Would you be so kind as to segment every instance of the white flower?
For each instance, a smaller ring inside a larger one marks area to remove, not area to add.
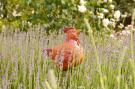
[[[126,30],[123,30],[122,33],[122,35],[126,35],[126,36],[130,35],[130,31]]]
[[[35,13],[34,8],[31,13],[34,14]]]
[[[84,5],[80,5],[79,7],[78,5],[78,10],[83,13],[86,12],[87,9],[86,8]]]
[[[126,31],[128,36],[129,35],[130,35],[131,32],[129,30]]]
[[[14,17],[21,16],[21,13],[16,12],[16,10],[14,10],[12,14]]]
[[[114,18],[117,20],[119,20],[121,14],[119,10],[118,10],[114,12]]]
[[[125,30],[128,30],[128,27],[126,25]]]
[[[80,0],[80,4],[83,5],[87,2],[84,0]]]
[[[127,14],[120,15],[124,18],[128,17],[127,16]]]
[[[0,17],[3,18],[3,14],[2,13]]]
[[[122,33],[122,35],[126,35],[127,34],[126,31],[123,30]]]
[[[115,22],[115,19],[111,18],[110,21]]]
[[[115,37],[114,34],[111,34],[110,37],[113,38]]]
[[[116,23],[115,22],[110,20],[109,26],[110,25],[113,27],[117,26],[116,25]]]
[[[109,12],[108,9],[103,8],[101,9],[104,13],[108,13]]]
[[[106,19],[104,19],[102,20],[103,26],[107,27],[108,26],[110,22],[108,18]]]
[[[109,3],[112,3],[112,0],[108,0]]]
[[[121,22],[120,25],[118,27],[122,29],[124,26]]]
[[[103,13],[99,13],[98,12],[97,17],[101,19],[104,18],[104,14]]]
[[[114,9],[116,7],[112,4],[108,7],[110,7],[110,9]]]
[[[30,26],[32,26],[32,23],[28,21],[27,24]]]
[[[135,29],[133,25],[129,25],[124,28],[127,30],[131,30],[135,31]]]
[[[107,3],[107,0],[105,0],[103,1]]]

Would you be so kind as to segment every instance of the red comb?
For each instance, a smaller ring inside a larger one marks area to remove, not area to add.
[[[64,33],[67,33],[69,30],[74,29],[76,28],[70,27],[66,27],[65,29],[64,27],[64,31],[63,29]]]

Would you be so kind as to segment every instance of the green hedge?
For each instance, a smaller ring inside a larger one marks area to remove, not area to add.
[[[110,20],[112,17],[113,19],[113,14],[115,10],[120,10],[123,14],[125,10],[126,11],[130,13],[133,11],[131,11],[135,6],[135,2],[132,0],[115,0],[111,2],[111,0],[86,0],[86,3],[83,5],[85,6],[87,10],[84,12],[80,12],[78,6],[81,5],[80,0],[0,0],[0,24],[1,28],[4,24],[6,25],[10,25],[22,29],[20,30],[25,30],[32,25],[40,24],[44,26],[45,27],[47,32],[57,31],[61,28],[65,27],[66,26],[73,26],[81,29],[85,29],[84,18],[87,18],[89,21],[94,31],[104,31],[100,28],[103,28],[102,21],[102,19],[98,18],[98,14],[99,16],[101,12],[102,13],[104,14],[104,18],[108,18]],[[114,10],[110,9],[110,5],[114,5],[115,6]],[[106,13],[103,12],[104,8],[108,10],[110,12]]]

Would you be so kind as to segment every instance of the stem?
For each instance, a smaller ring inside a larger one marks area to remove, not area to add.
[[[134,7],[132,15],[132,19],[131,24],[132,24],[131,35],[131,39],[130,43],[131,49],[131,56],[133,60],[134,58],[134,48],[133,35],[133,29],[135,17],[135,9]]]
[[[87,19],[84,19],[84,20],[89,32],[89,35],[91,39],[92,44],[94,48],[94,51],[96,59],[98,70],[98,71],[100,75],[100,81],[102,89],[105,89],[104,83],[103,74],[102,76],[101,66],[99,62],[99,58],[97,48],[96,47],[94,38],[92,33],[93,33],[91,28],[89,24]]]
[[[118,89],[120,89],[121,76],[121,72],[123,60],[126,52],[127,51],[127,47],[124,47],[123,50],[122,54],[120,56],[118,69],[118,75],[117,79],[118,85]]]

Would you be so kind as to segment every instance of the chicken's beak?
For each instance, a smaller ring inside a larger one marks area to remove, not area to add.
[[[76,40],[78,45],[80,45],[80,42],[79,37],[76,37],[75,40]]]

